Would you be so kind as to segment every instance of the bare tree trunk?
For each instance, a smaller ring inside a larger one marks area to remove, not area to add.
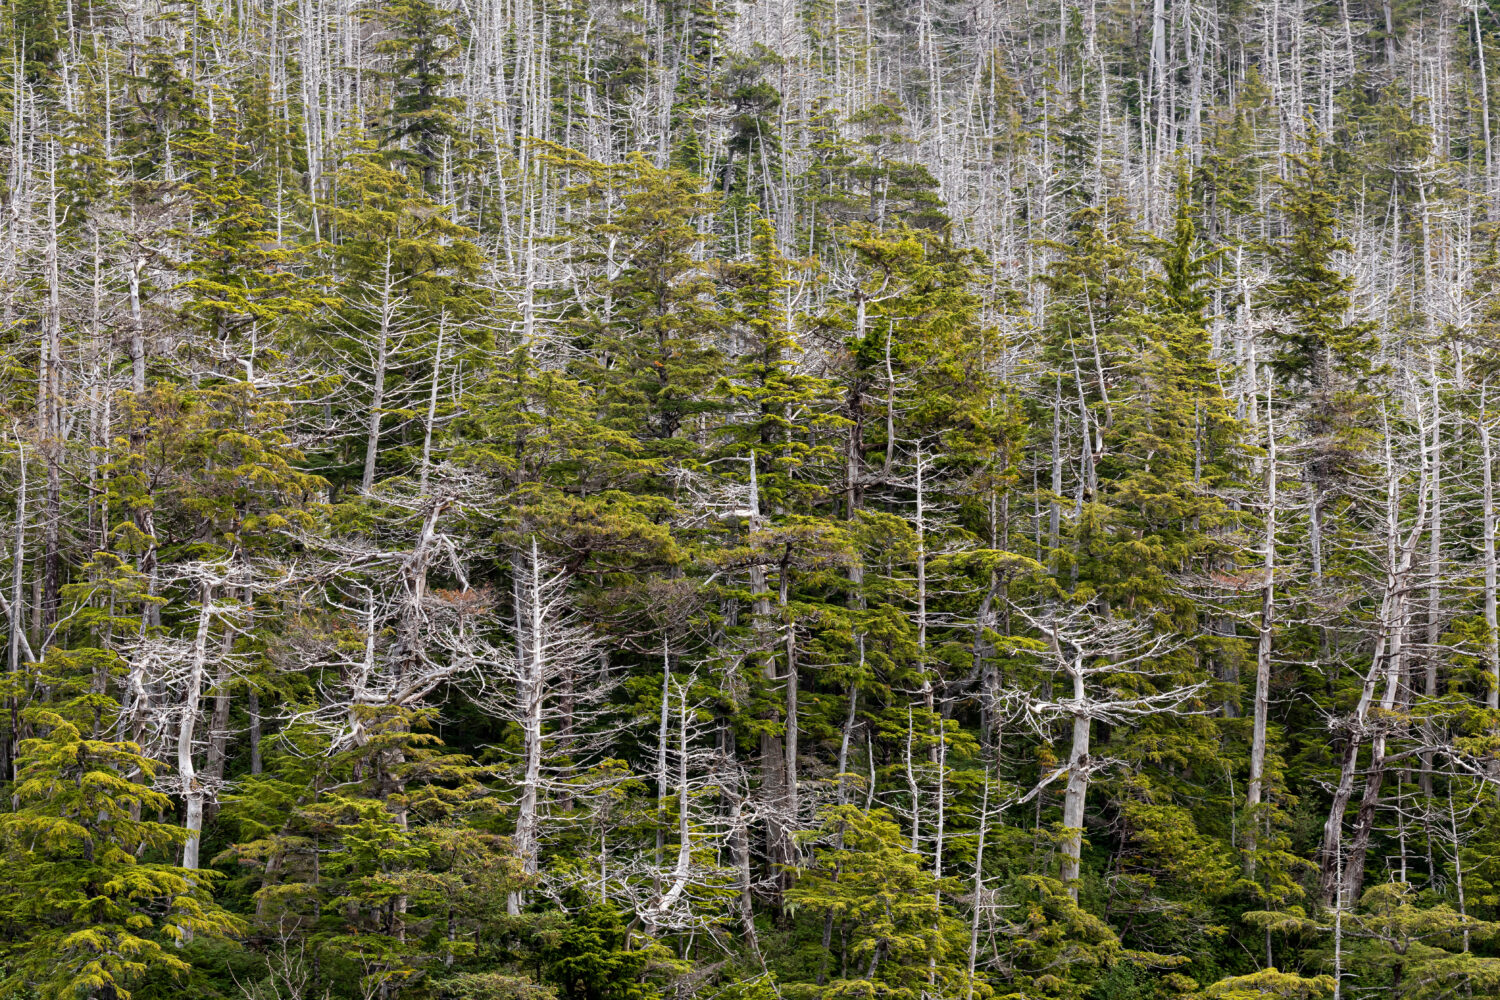
[[[755,932],[753,912],[753,902],[751,868],[751,854],[747,820],[744,814],[744,798],[736,797],[730,809],[729,823],[731,839],[731,850],[736,873],[736,907],[742,932],[753,941]]]
[[[1497,573],[1496,524],[1491,429],[1481,400],[1481,411],[1478,427],[1482,449],[1482,499],[1484,586],[1484,614],[1487,636],[1486,648],[1488,664],[1489,684],[1485,699],[1486,707],[1492,710],[1500,709],[1500,624],[1497,620]]]
[[[670,655],[665,637],[663,643],[663,673],[657,755],[657,823],[654,862],[656,872],[660,871],[665,840],[665,828],[667,813],[668,789],[668,752],[667,748],[670,700]],[[655,892],[660,893],[660,875],[653,875]]]
[[[787,668],[785,686],[785,709],[786,713],[784,743],[786,821],[795,829],[798,823],[799,805],[798,715],[799,679],[795,640],[795,624],[785,612],[786,602],[783,596],[782,605],[785,619]],[[785,596],[785,585],[781,590]]]
[[[1060,544],[1060,501],[1063,482],[1061,447],[1062,422],[1061,407],[1061,388],[1059,379],[1056,384],[1053,402],[1053,425],[1051,443],[1051,488],[1052,496],[1049,503],[1049,547],[1055,553]],[[1049,561],[1055,572],[1056,566],[1055,554]]]
[[[27,465],[24,446],[17,441],[17,460],[18,470],[15,529],[12,553],[12,572],[10,601],[7,610],[9,621],[9,643],[8,664],[11,671],[19,671],[22,663],[36,659],[25,633],[24,599],[23,595],[26,537],[28,489]]]
[[[678,853],[671,886],[653,902],[644,915],[648,924],[669,912],[686,890],[690,879],[692,846],[689,819],[688,770],[688,717],[685,685],[678,684],[679,711],[677,796],[678,800]]]
[[[25,451],[21,441],[16,444],[18,469],[15,528],[12,552],[12,574],[10,599],[5,609],[8,619],[8,670],[19,676],[23,663],[35,661],[35,657],[25,633],[25,613],[23,593],[26,540],[28,486]],[[9,725],[5,740],[6,774],[13,781],[18,780],[18,763],[21,734],[20,698],[13,693],[6,696]]]
[[[1266,412],[1268,445],[1265,478],[1266,498],[1262,599],[1259,628],[1251,753],[1246,801],[1247,823],[1245,864],[1247,875],[1253,878],[1256,864],[1256,826],[1262,800],[1269,707],[1269,693],[1272,668],[1272,633],[1274,621],[1275,597],[1277,472],[1276,438],[1271,396],[1268,388]]]
[[[1474,39],[1478,65],[1480,87],[1485,178],[1482,187],[1485,197],[1486,219],[1493,220],[1495,215],[1494,178],[1490,113],[1490,96],[1488,84],[1483,35],[1480,26],[1479,13],[1480,5],[1476,3],[1471,9],[1473,21]]]
[[[185,803],[184,822],[187,838],[184,844],[182,867],[189,869],[199,868],[199,850],[206,790],[194,764],[194,743],[208,652],[208,645],[213,615],[213,585],[205,574],[198,580],[200,605],[197,626],[193,642],[182,702],[178,709],[177,770]]]
[[[966,1000],[973,1000],[974,981],[977,958],[980,923],[982,910],[984,849],[989,818],[988,806],[990,785],[988,766],[986,767],[982,797],[972,891],[973,897],[968,955],[968,974],[966,988]]]
[[[1439,386],[1435,369],[1432,373],[1434,414],[1432,458],[1432,495],[1429,536],[1428,569],[1429,576],[1426,615],[1426,647],[1423,652],[1424,678],[1423,694],[1429,700],[1436,700],[1439,692],[1439,643],[1441,636],[1441,587],[1443,522],[1441,409]],[[1426,751],[1421,754],[1420,791],[1429,800],[1433,794],[1433,752]]]
[[[146,374],[146,342],[141,287],[141,278],[146,262],[143,252],[137,252],[128,273],[131,322],[132,385],[137,411],[133,416],[130,433],[131,449],[134,454],[144,457],[146,442],[146,416],[139,409],[148,406]],[[154,525],[154,497],[148,497],[134,508],[134,514],[137,528],[142,536],[144,548],[138,568],[146,579],[148,597],[155,597],[158,590],[158,556]],[[161,624],[159,603],[149,599],[143,606],[142,625],[157,628]]]
[[[1409,581],[1418,542],[1425,531],[1428,513],[1430,479],[1425,457],[1422,465],[1418,507],[1411,530],[1404,541],[1399,540],[1398,486],[1387,431],[1387,573],[1379,617],[1375,646],[1353,717],[1349,721],[1348,741],[1326,821],[1320,853],[1320,900],[1326,905],[1330,902],[1339,883],[1343,881],[1342,832],[1344,813],[1352,796],[1359,754],[1367,726],[1368,713],[1383,666],[1387,669],[1389,692],[1391,671],[1397,671],[1399,666],[1393,645],[1399,648],[1399,632],[1404,627]]]
[[[915,527],[916,545],[915,562],[917,614],[917,635],[919,666],[923,676],[922,689],[925,713],[924,725],[929,730],[936,724],[935,705],[935,689],[927,660],[928,629],[927,540],[927,501],[924,475],[926,462],[923,450],[919,443],[915,457]],[[929,761],[937,761],[938,748],[936,742],[929,745]]]
[[[1085,814],[1085,803],[1089,783],[1091,719],[1082,706],[1087,696],[1081,662],[1073,660],[1075,668],[1070,672],[1073,682],[1073,697],[1080,707],[1076,710],[1073,719],[1072,743],[1069,755],[1069,775],[1065,793],[1062,821],[1064,829],[1060,876],[1074,902],[1078,899],[1082,833]]]
[[[431,461],[431,455],[443,358],[444,342],[446,330],[446,315],[440,319],[426,418],[424,425],[424,436],[420,462],[419,487],[422,492],[426,492]]]
[[[42,593],[38,611],[38,652],[44,653],[60,611],[62,510],[61,505],[62,439],[61,410],[62,324],[60,294],[55,144],[49,143],[47,271],[48,291],[46,315],[43,324],[45,341],[40,350],[39,430],[46,473],[45,507],[42,521],[43,537]]]
[[[532,875],[538,870],[539,840],[539,793],[541,778],[543,727],[543,685],[546,651],[543,635],[544,628],[542,595],[540,591],[542,567],[537,543],[534,537],[531,542],[530,569],[524,606],[517,609],[528,617],[529,645],[517,697],[522,711],[523,775],[516,827],[517,850],[525,874]]]
[[[250,773],[257,776],[263,772],[263,765],[261,747],[262,725],[259,696],[253,685],[247,694],[247,708],[249,715]]]
[[[1386,764],[1387,719],[1394,708],[1400,685],[1400,667],[1405,625],[1404,621],[1397,622],[1386,657],[1385,691],[1381,703],[1382,716],[1379,725],[1371,740],[1371,756],[1365,789],[1356,816],[1348,858],[1345,865],[1344,905],[1357,905],[1362,889],[1366,857],[1380,800]]]
[[[375,361],[373,371],[372,393],[367,423],[366,444],[361,484],[362,491],[367,492],[372,488],[375,474],[384,404],[386,374],[391,330],[391,271],[388,251],[385,270],[382,305],[375,343]]]

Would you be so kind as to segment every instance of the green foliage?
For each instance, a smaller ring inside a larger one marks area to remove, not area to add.
[[[945,996],[964,995],[968,978],[960,962],[962,925],[941,898],[962,891],[956,880],[936,878],[908,848],[897,824],[883,811],[867,812],[850,805],[830,807],[822,814],[821,835],[833,843],[814,849],[815,866],[801,869],[786,897],[789,906],[827,915],[851,928],[850,962],[865,972],[861,979],[831,982],[824,996],[918,997],[923,991]]]
[[[1500,996],[1500,720],[1491,561],[1499,261],[1494,158],[1496,22],[1481,5],[1085,5],[587,0],[125,5],[9,0],[0,16],[0,139],[7,174],[0,231],[0,994],[35,1000],[746,1000],[1150,1000]],[[1083,654],[1047,634],[1058,612],[1076,612],[1102,645]]]
[[[463,99],[444,93],[449,74],[448,65],[461,51],[459,33],[453,14],[430,0],[400,0],[380,8],[379,18],[389,35],[375,45],[377,51],[391,58],[390,75],[394,83],[394,97],[381,133],[384,144],[393,147],[394,158],[419,170],[425,189],[433,190],[442,158],[455,155],[462,143],[459,119],[464,107]]]
[[[1276,360],[1283,372],[1331,390],[1338,384],[1362,390],[1376,372],[1373,361],[1373,325],[1347,321],[1353,280],[1338,268],[1336,255],[1353,250],[1352,244],[1338,232],[1338,206],[1323,160],[1322,146],[1314,144],[1306,152],[1291,156],[1294,174],[1281,185],[1283,195],[1277,207],[1286,221],[1286,239],[1266,248],[1275,268],[1276,280],[1270,287],[1266,304],[1286,317],[1274,333],[1281,348]]]
[[[540,914],[526,925],[526,939],[533,943],[535,958],[544,982],[553,987],[564,1000],[655,1000],[662,995],[662,985],[675,963],[669,951],[652,942],[635,942],[621,912],[607,903],[583,905],[573,914]]]
[[[161,811],[169,805],[169,798],[141,783],[151,779],[156,767],[135,744],[84,738],[73,724],[53,713],[37,710],[30,719],[46,733],[23,742],[14,792],[16,808],[0,816],[4,853],[0,873],[6,917],[3,926],[5,974],[0,987],[7,996],[39,995],[50,1000],[68,1000],[83,995],[111,994],[129,1000],[133,984],[158,969],[181,974],[190,967],[175,951],[176,944],[195,936],[231,936],[242,932],[244,922],[214,904],[210,891],[214,873],[184,869],[156,859],[169,854],[186,838],[182,828],[139,818],[142,810]]]
[[[1268,968],[1252,974],[1227,978],[1209,986],[1197,995],[1215,1000],[1251,1000],[1262,997],[1281,997],[1311,1000],[1332,994],[1334,990],[1334,978],[1326,975],[1307,978],[1291,973],[1281,972],[1274,968]]]

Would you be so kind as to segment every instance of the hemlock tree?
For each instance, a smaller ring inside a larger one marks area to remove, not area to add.
[[[42,734],[22,743],[14,809],[0,819],[4,850],[0,881],[5,887],[8,928],[3,989],[9,996],[39,995],[62,1000],[83,995],[129,999],[133,985],[156,972],[183,974],[191,968],[176,948],[194,936],[234,936],[244,923],[212,902],[213,873],[175,865],[173,856],[188,836],[180,827],[138,817],[143,810],[161,812],[171,806],[168,798],[131,778],[151,779],[156,766],[132,743],[84,738],[76,726],[53,713],[37,710],[29,718]]]

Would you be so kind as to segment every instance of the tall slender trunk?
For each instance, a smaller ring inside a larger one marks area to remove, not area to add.
[[[1381,720],[1371,739],[1370,763],[1364,792],[1356,815],[1345,872],[1343,891],[1345,905],[1352,906],[1358,904],[1364,878],[1365,861],[1374,825],[1375,814],[1379,805],[1386,766],[1386,754],[1388,735],[1386,720],[1394,708],[1400,687],[1405,621],[1397,621],[1385,659],[1386,663],[1384,692],[1380,705],[1382,712]]]
[[[371,400],[367,421],[366,443],[361,484],[362,491],[367,492],[373,487],[385,401],[385,389],[391,333],[392,311],[392,282],[390,254],[387,250],[380,316],[374,346],[375,354]]]
[[[677,831],[679,839],[678,853],[670,887],[655,900],[645,913],[648,923],[667,914],[683,896],[690,882],[692,846],[689,816],[688,769],[688,716],[685,685],[678,684],[679,719],[677,757],[677,784],[678,814]]]
[[[1471,10],[1473,20],[1474,38],[1478,65],[1480,87],[1485,178],[1483,183],[1486,217],[1491,220],[1495,217],[1494,176],[1490,114],[1490,97],[1488,84],[1483,35],[1481,29],[1479,15],[1480,4],[1474,4]]]
[[[200,599],[199,615],[189,662],[182,703],[178,708],[177,771],[185,803],[184,822],[187,838],[184,844],[182,867],[189,869],[199,868],[199,853],[206,789],[194,763],[194,744],[208,655],[208,647],[213,615],[213,584],[206,576],[199,579]]]
[[[1257,817],[1262,801],[1269,707],[1269,694],[1272,666],[1272,635],[1275,605],[1274,577],[1276,564],[1277,453],[1274,420],[1271,397],[1268,390],[1266,412],[1268,445],[1265,477],[1266,499],[1263,568],[1264,575],[1258,641],[1251,752],[1246,800],[1247,823],[1245,867],[1248,875],[1253,878],[1256,862],[1256,835]]]
[[[532,876],[538,869],[539,841],[539,802],[543,748],[543,682],[547,652],[544,637],[545,622],[541,589],[542,570],[537,541],[533,537],[530,550],[530,566],[525,585],[524,606],[518,609],[526,617],[527,646],[517,698],[521,709],[523,745],[523,773],[516,828],[516,842],[524,873]]]
[[[18,440],[17,445],[18,472],[15,531],[13,541],[10,598],[6,611],[9,619],[8,652],[7,669],[19,676],[22,663],[34,661],[35,657],[25,633],[25,613],[23,593],[26,541],[28,485],[25,449]],[[11,780],[18,780],[17,768],[21,735],[20,698],[14,692],[5,697],[9,720],[6,737],[5,754],[8,765],[6,773]]]
[[[1056,382],[1053,403],[1053,424],[1051,442],[1051,497],[1049,503],[1049,517],[1048,528],[1049,548],[1053,554],[1048,561],[1055,573],[1056,563],[1056,551],[1060,544],[1060,534],[1061,494],[1063,482],[1063,474],[1061,448],[1062,425],[1061,386],[1059,378]]]
[[[425,493],[427,488],[435,424],[446,329],[446,315],[440,318],[439,331],[435,352],[426,418],[424,424],[424,435],[420,462],[419,485],[421,492]]]
[[[1485,698],[1486,707],[1492,710],[1500,709],[1500,624],[1497,620],[1497,570],[1495,497],[1494,492],[1491,430],[1481,402],[1481,413],[1478,425],[1482,449],[1482,501],[1484,584],[1484,615],[1487,635],[1486,648],[1489,678],[1489,683]]]
[[[43,527],[42,594],[37,617],[39,642],[38,652],[44,653],[60,611],[61,568],[61,529],[63,517],[61,503],[61,412],[62,324],[60,290],[55,145],[48,143],[50,165],[47,209],[48,213],[47,268],[48,291],[44,330],[45,341],[40,351],[39,428],[46,473],[46,488]]]
[[[885,427],[886,441],[883,476],[889,481],[893,465],[895,450],[895,382],[892,363],[893,320],[887,320],[887,331],[885,342],[884,364],[886,383]]]
[[[773,731],[781,720],[779,712],[772,707],[766,720],[769,724],[760,734],[760,774],[761,798],[767,809],[765,825],[765,843],[766,857],[773,867],[788,863],[791,858],[788,823],[785,812],[787,766],[784,739]],[[754,626],[762,679],[767,686],[773,688],[778,680],[771,631],[771,606],[765,565],[756,562],[749,568],[750,588],[754,597]],[[751,455],[749,492],[750,512],[749,527],[752,534],[762,528],[756,455]]]
[[[972,671],[980,682],[980,746],[988,753],[997,753],[1000,743],[999,700],[999,672],[992,657],[985,655],[988,648],[984,638],[984,632],[994,626],[994,602],[1002,586],[1000,574],[991,571],[989,583],[976,618],[975,633],[971,648]]]
[[[146,263],[146,257],[138,251],[127,273],[128,277],[131,326],[132,389],[135,399],[136,410],[131,421],[130,438],[131,451],[143,461],[145,455],[148,415],[145,411],[150,404],[147,394],[147,355],[141,279]],[[146,579],[148,597],[155,597],[158,590],[158,549],[154,526],[154,497],[148,496],[134,506],[136,526],[143,539],[144,550],[140,558],[138,569]],[[158,629],[161,623],[159,602],[149,599],[143,604],[142,625]]]
[[[748,821],[744,813],[745,799],[737,796],[731,804],[728,822],[730,832],[731,852],[736,875],[736,893],[735,904],[742,932],[753,942],[755,933],[751,869],[751,854]]]
[[[1313,586],[1316,590],[1322,588],[1323,578],[1322,513],[1323,496],[1321,489],[1315,485],[1313,498],[1309,508],[1309,538]]]
[[[7,611],[9,622],[8,666],[11,671],[18,671],[23,662],[35,659],[25,632],[24,584],[28,491],[27,461],[24,446],[17,441],[17,464],[18,468],[15,531],[13,537],[11,592]]]
[[[665,831],[669,793],[668,782],[668,736],[670,701],[670,656],[665,636],[663,642],[663,672],[657,754],[657,825],[655,843],[654,865],[657,873],[653,875],[654,890],[660,894],[660,881],[659,874],[665,842]]]
[[[977,960],[980,923],[982,910],[984,853],[989,815],[988,806],[990,786],[989,770],[986,766],[982,796],[972,890],[973,897],[968,955],[968,974],[966,986],[966,1000],[973,1000],[974,980]]]
[[[1374,650],[1353,716],[1348,722],[1348,741],[1342,758],[1339,777],[1325,822],[1320,853],[1320,901],[1326,905],[1332,900],[1338,886],[1345,881],[1342,840],[1344,813],[1352,797],[1359,755],[1368,725],[1368,714],[1383,667],[1390,671],[1399,671],[1399,662],[1391,645],[1400,641],[1397,634],[1404,624],[1411,572],[1418,543],[1425,531],[1429,509],[1430,473],[1424,457],[1413,526],[1404,540],[1400,539],[1398,488],[1387,428],[1387,567]]]
[[[1426,617],[1426,644],[1423,653],[1424,676],[1423,695],[1429,700],[1437,699],[1439,691],[1439,644],[1441,637],[1441,587],[1443,530],[1441,403],[1436,374],[1432,371],[1434,414],[1432,461],[1432,497],[1430,519],[1428,563],[1428,587]],[[1421,753],[1420,791],[1429,800],[1433,794],[1433,771],[1434,755],[1430,750]],[[1429,724],[1436,729],[1440,724],[1435,720]]]
[[[864,443],[863,439],[865,415],[863,397],[863,379],[855,377],[847,392],[846,406],[849,423],[845,440],[845,480],[844,515],[846,520],[852,520],[863,501],[863,459]],[[858,302],[859,316],[856,327],[857,332],[863,325],[864,300],[862,296]]]
[[[930,732],[937,723],[935,712],[935,687],[928,663],[928,625],[927,543],[927,501],[925,485],[925,456],[919,443],[915,458],[915,524],[916,546],[915,560],[917,615],[917,636],[919,667],[922,673],[922,692],[926,717],[923,722]],[[935,762],[939,748],[935,742],[929,745],[929,760]]]
[[[261,747],[262,725],[260,702],[258,693],[252,686],[247,695],[247,707],[249,719],[250,773],[257,776],[263,772],[263,764]]]
[[[795,640],[795,624],[785,612],[786,602],[784,598],[782,602],[787,633],[785,642],[786,654],[784,762],[785,766],[785,797],[787,822],[796,828],[800,806],[799,795],[799,728],[798,723],[799,673]]]

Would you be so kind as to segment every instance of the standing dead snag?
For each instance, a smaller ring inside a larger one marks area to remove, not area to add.
[[[209,677],[212,656],[217,656],[218,676],[226,680],[238,674],[242,658],[229,651],[233,638],[247,631],[252,613],[248,598],[286,584],[286,578],[276,579],[237,557],[221,562],[197,561],[176,566],[168,583],[185,583],[197,604],[188,636],[142,636],[130,651],[126,702],[118,722],[124,738],[142,740],[150,755],[173,759],[174,770],[156,781],[159,788],[183,798],[185,838],[182,868],[198,869],[200,841],[206,805],[213,802],[224,783],[222,775],[198,768],[197,755],[205,740],[198,731],[205,711],[205,696],[221,682]],[[214,629],[222,629],[224,648],[214,651]]]
[[[1050,604],[1039,608],[1014,607],[1015,612],[1039,638],[1017,641],[1017,648],[1036,658],[1039,667],[1067,686],[1071,697],[1044,700],[1032,694],[1026,698],[1026,719],[1044,736],[1046,724],[1056,721],[1071,722],[1071,741],[1066,766],[1047,777],[1022,802],[1038,793],[1042,786],[1066,773],[1067,780],[1062,819],[1062,860],[1059,874],[1075,902],[1077,898],[1086,801],[1091,776],[1114,763],[1091,752],[1093,723],[1122,724],[1161,714],[1183,714],[1193,711],[1188,705],[1202,693],[1207,684],[1173,685],[1153,691],[1153,681],[1170,673],[1154,662],[1184,644],[1181,637],[1171,634],[1153,634],[1149,624],[1101,616],[1086,605],[1062,608]],[[1132,690],[1121,682],[1126,681],[1146,691]]]
[[[1417,547],[1427,528],[1433,484],[1430,459],[1434,445],[1428,445],[1425,428],[1419,428],[1417,444],[1419,475],[1415,510],[1407,523],[1403,517],[1402,469],[1390,440],[1390,427],[1387,419],[1385,452],[1386,492],[1382,541],[1385,556],[1380,564],[1383,584],[1374,645],[1355,709],[1342,723],[1349,735],[1324,827],[1320,856],[1319,898],[1327,905],[1338,893],[1346,906],[1358,901],[1358,887],[1363,881],[1363,861],[1382,781],[1390,713],[1394,710],[1401,680]],[[1344,814],[1353,795],[1360,752],[1366,738],[1370,739],[1372,760],[1365,798],[1357,819],[1352,859],[1346,864],[1342,859]],[[1379,704],[1380,718],[1372,720],[1370,711]],[[1375,695],[1383,680],[1383,691],[1377,704]]]
[[[568,570],[545,559],[534,536],[526,550],[513,554],[511,642],[501,638],[502,621],[487,615],[462,628],[448,628],[439,639],[451,658],[473,670],[478,688],[471,696],[486,713],[515,725],[522,736],[512,776],[516,787],[515,844],[525,875],[537,874],[547,792],[560,786],[552,760],[579,749],[585,726],[614,684],[600,655],[598,642],[571,605]],[[562,727],[565,693],[570,724]],[[509,905],[518,912],[520,899],[513,893]]]

